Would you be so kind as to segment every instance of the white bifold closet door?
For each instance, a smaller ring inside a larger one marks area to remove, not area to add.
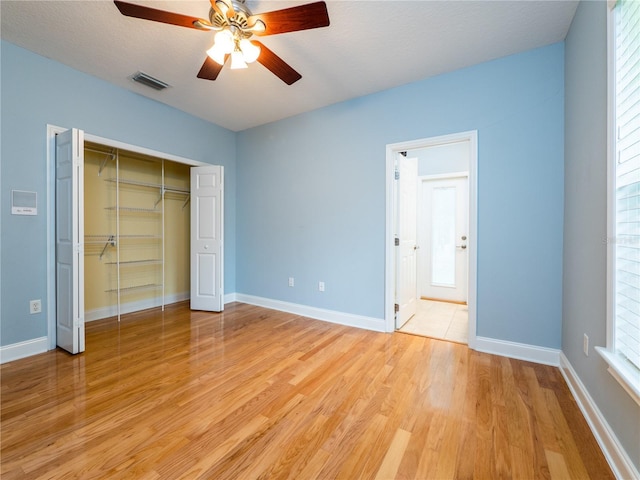
[[[84,197],[83,193],[84,177],[84,149],[83,130],[72,129],[58,134],[56,138],[56,260],[56,345],[74,354],[85,351],[84,320]]]
[[[218,166],[191,167],[191,282],[190,303],[191,309],[220,312],[224,309],[223,274],[223,166]]]

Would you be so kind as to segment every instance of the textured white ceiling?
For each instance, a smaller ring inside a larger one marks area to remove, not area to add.
[[[113,2],[105,0],[62,1],[0,0],[1,34],[3,39],[44,56],[235,131],[242,130],[331,104],[415,81],[438,74],[560,41],[566,36],[578,2],[558,0],[517,1],[327,0],[331,25],[326,28],[262,37],[261,41],[303,75],[302,79],[289,87],[258,63],[251,64],[248,69],[231,71],[226,65],[216,81],[200,80],[196,76],[213,41],[212,33],[121,16]],[[133,3],[208,19],[209,0],[176,0],[168,1],[126,0]],[[254,14],[312,2],[306,1],[246,0]],[[159,92],[132,82],[128,77],[140,70],[171,85],[169,89]]]

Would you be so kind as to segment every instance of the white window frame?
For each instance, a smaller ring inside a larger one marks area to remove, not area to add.
[[[615,219],[616,197],[616,161],[617,157],[616,148],[616,106],[615,47],[615,17],[614,10],[617,0],[608,0],[607,32],[608,82],[608,132],[607,159],[608,167],[607,204],[607,315],[606,348],[596,347],[596,351],[602,356],[608,365],[608,370],[639,406],[640,404],[640,371],[615,351],[615,284],[616,232]]]

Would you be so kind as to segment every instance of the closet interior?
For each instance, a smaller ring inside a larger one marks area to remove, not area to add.
[[[85,312],[85,321],[117,316],[131,312],[178,302],[189,298],[190,283],[190,167],[176,162],[87,142],[84,154]]]

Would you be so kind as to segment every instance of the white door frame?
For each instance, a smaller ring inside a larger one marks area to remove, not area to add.
[[[47,189],[46,196],[48,204],[47,209],[47,311],[47,328],[48,350],[56,349],[56,318],[55,243],[55,216],[56,212],[55,199],[55,138],[57,134],[71,129],[48,124],[46,136],[47,148],[47,168],[46,181]],[[210,164],[130,144],[90,134],[84,132],[84,142],[90,142],[145,155],[157,157],[191,166],[206,166]]]
[[[386,221],[385,244],[385,330],[392,333],[395,329],[395,316],[394,312],[395,296],[395,275],[396,267],[394,239],[394,213],[397,200],[394,194],[394,169],[395,159],[398,152],[415,149],[419,149],[464,141],[468,141],[470,145],[469,172],[469,229],[468,258],[469,262],[468,277],[469,286],[468,293],[469,327],[468,344],[470,348],[475,348],[476,342],[476,325],[477,265],[477,191],[478,147],[477,130],[390,144],[386,145]]]

